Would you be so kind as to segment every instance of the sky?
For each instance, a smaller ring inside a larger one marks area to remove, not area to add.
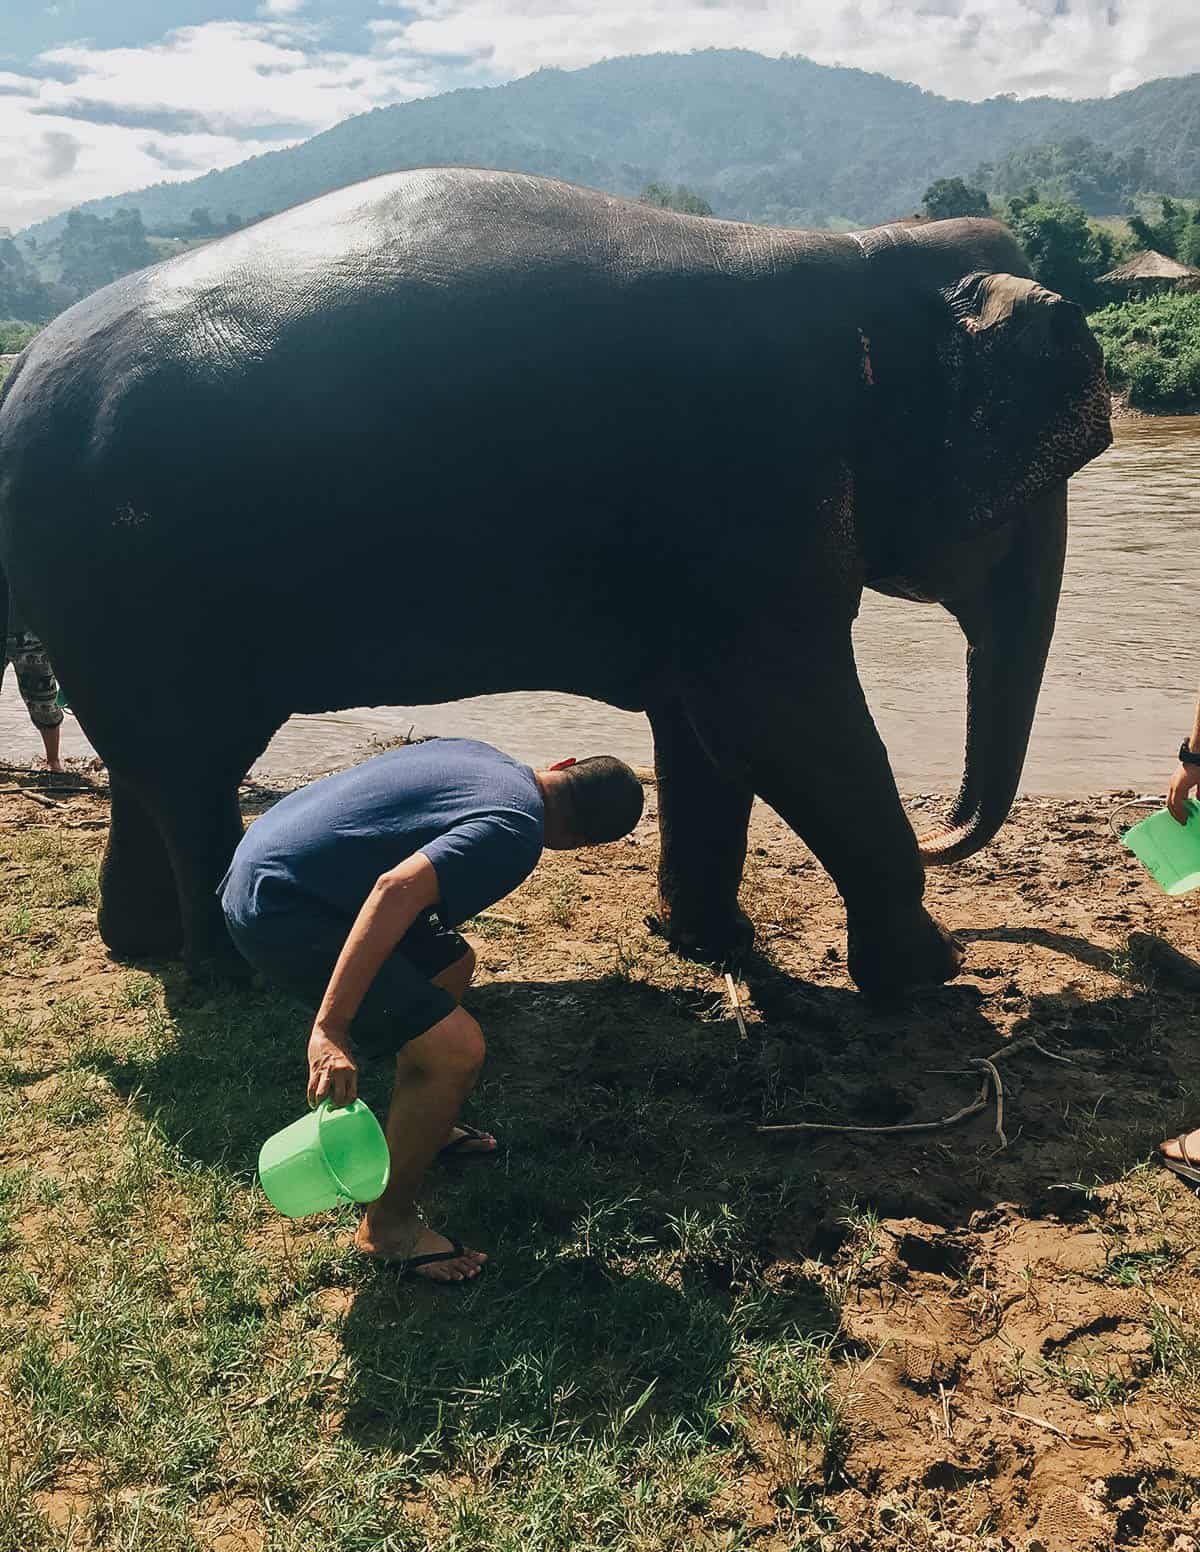
[[[357,112],[462,86],[498,84],[544,66],[575,68],[621,54],[742,46],[770,55],[790,54],[881,72],[949,96],[978,99],[1005,92],[1077,97],[1110,95],[1156,77],[1200,71],[1199,0],[655,0],[180,0],[0,0],[0,227],[20,228],[90,198],[193,176],[308,137]]]

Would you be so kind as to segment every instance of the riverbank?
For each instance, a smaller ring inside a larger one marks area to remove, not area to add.
[[[492,1252],[486,1278],[454,1295],[390,1281],[346,1250],[351,1213],[286,1225],[252,1185],[258,1142],[303,1107],[303,1014],[262,990],[198,993],[174,965],[121,966],[107,959],[94,928],[95,868],[107,821],[103,788],[77,774],[67,791],[10,770],[1,776],[0,1417],[8,1462],[0,1494],[1,1541],[25,1549],[401,1549],[754,1548],[841,1552],[1162,1549],[1200,1540],[1200,1207],[1187,1187],[1147,1162],[1158,1138],[1200,1118],[1195,996],[1143,964],[1130,934],[1153,932],[1200,959],[1200,916],[1161,895],[1108,834],[1104,800],[1020,802],[999,840],[975,860],[930,876],[931,906],[968,946],[964,976],[887,1016],[865,1009],[845,975],[841,909],[827,877],[769,810],[755,812],[745,893],[764,957],[738,980],[744,1040],[720,976],[678,959],[647,931],[657,853],[652,810],[628,844],[548,857],[526,887],[470,928],[482,966],[472,1003],[490,1039],[489,1068],[468,1114],[503,1135],[504,1159],[439,1177],[428,1213]],[[909,1124],[951,1115],[976,1099],[985,1056],[1003,1077],[1003,1145],[994,1101],[958,1126],[930,1133],[761,1135],[760,1123]],[[261,787],[245,793],[250,814],[276,795]]]

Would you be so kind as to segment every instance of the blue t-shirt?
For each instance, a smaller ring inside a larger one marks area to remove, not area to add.
[[[543,848],[544,802],[532,770],[483,742],[463,739],[435,739],[389,752],[291,793],[249,827],[218,890],[225,914],[241,926],[264,914],[297,909],[297,893],[317,900],[353,919],[380,875],[420,850],[437,873],[441,900],[437,914],[446,925],[455,926],[510,893],[533,871]]]

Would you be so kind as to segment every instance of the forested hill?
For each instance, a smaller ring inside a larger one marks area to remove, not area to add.
[[[1000,161],[1017,148],[1087,136],[1101,152],[1142,153],[1154,187],[1167,193],[1200,191],[1200,75],[1156,81],[1114,98],[1089,101],[995,98],[979,103],[949,100],[885,77],[794,58],[770,59],[747,51],[711,51],[618,58],[576,71],[545,70],[500,87],[457,91],[356,116],[302,144],[194,179],[92,202],[82,208],[100,214],[136,207],[149,230],[178,231],[196,208],[249,220],[365,177],[407,167],[456,162],[549,174],[630,195],[654,179],[685,184],[707,198],[718,215],[794,225],[868,224],[913,212],[931,180]],[[29,230],[40,239],[58,234],[62,217]]]

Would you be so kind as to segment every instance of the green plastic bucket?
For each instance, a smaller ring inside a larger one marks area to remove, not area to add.
[[[390,1160],[386,1138],[369,1106],[357,1099],[348,1106],[334,1108],[326,1100],[313,1111],[267,1139],[259,1152],[258,1171],[263,1190],[274,1207],[288,1217],[299,1217],[323,1211],[351,1201],[371,1202],[380,1196],[388,1183]]]
[[[1183,895],[1200,886],[1200,803],[1188,798],[1186,805],[1189,813],[1187,825],[1180,825],[1164,806],[1125,832],[1121,840],[1138,858],[1163,889],[1171,896]]]

